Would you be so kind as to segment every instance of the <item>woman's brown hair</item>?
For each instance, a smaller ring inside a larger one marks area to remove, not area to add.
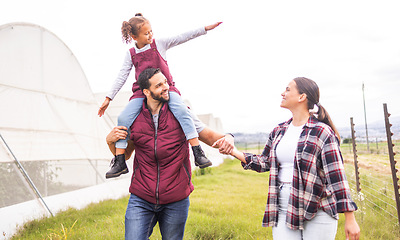
[[[129,22],[125,21],[123,23],[121,29],[123,41],[126,43],[130,43],[132,40],[131,34],[132,35],[137,36],[139,33],[140,29],[145,23],[149,23],[149,22],[146,18],[145,19],[141,13],[138,13],[133,17],[128,21]]]
[[[314,108],[314,105],[317,105],[318,109],[317,115],[317,119],[322,122],[330,126],[335,133],[340,142],[340,135],[337,129],[333,123],[328,113],[324,107],[319,103],[320,94],[318,85],[312,80],[304,77],[299,77],[294,79],[295,82],[297,86],[298,92],[301,94],[306,94],[308,107],[309,110]]]

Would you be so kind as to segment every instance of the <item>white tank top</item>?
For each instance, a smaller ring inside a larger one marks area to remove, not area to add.
[[[277,146],[276,151],[277,160],[280,165],[279,169],[278,176],[280,182],[291,183],[293,178],[294,159],[295,159],[296,150],[301,133],[304,125],[299,126],[295,126],[291,123],[287,129],[284,135]]]

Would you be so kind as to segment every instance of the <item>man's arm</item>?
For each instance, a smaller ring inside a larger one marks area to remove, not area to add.
[[[123,126],[116,126],[118,127],[114,127],[111,132],[107,135],[106,140],[107,143],[109,148],[113,155],[117,155],[116,154],[115,142],[121,139],[125,139],[128,133],[126,132],[127,128]],[[125,158],[126,160],[130,158],[134,150],[134,145],[132,141],[130,140],[128,140],[128,145],[125,152]]]
[[[232,135],[230,134],[223,135],[223,134],[216,132],[211,129],[207,127],[205,127],[199,134],[199,139],[206,144],[215,148],[219,148],[219,152],[223,154],[230,154],[232,151],[234,147],[234,139]]]

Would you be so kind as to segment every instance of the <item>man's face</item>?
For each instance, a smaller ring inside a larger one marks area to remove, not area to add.
[[[166,77],[160,72],[159,72],[149,79],[150,87],[148,90],[150,94],[151,98],[152,98],[161,102],[167,102],[169,99],[169,85],[168,85]]]

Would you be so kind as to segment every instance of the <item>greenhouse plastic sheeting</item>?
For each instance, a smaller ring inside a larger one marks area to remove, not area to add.
[[[0,26],[0,133],[2,137],[0,141],[0,208],[33,199],[38,197],[28,179],[29,178],[43,197],[94,185],[105,182],[104,175],[109,168],[108,164],[112,156],[105,141],[105,137],[113,124],[106,116],[101,118],[97,117],[98,104],[91,90],[85,75],[73,53],[59,38],[49,31],[39,26],[26,23],[13,23]]]

